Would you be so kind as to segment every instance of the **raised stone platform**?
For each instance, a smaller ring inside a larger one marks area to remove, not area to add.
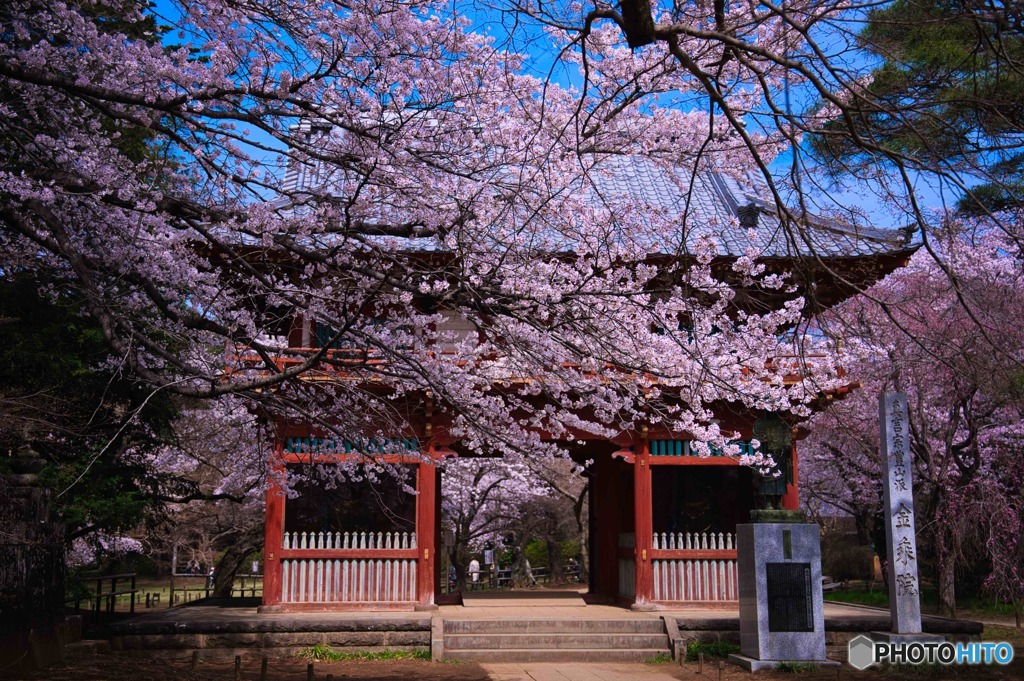
[[[161,655],[177,658],[189,658],[193,650],[200,650],[205,660],[232,660],[236,654],[245,657],[288,657],[317,644],[353,651],[394,649],[430,651],[431,615],[422,613],[258,613],[255,604],[241,604],[235,599],[227,602],[207,601],[148,614],[112,625],[111,651],[120,654]]]
[[[617,606],[568,604],[552,600],[547,608],[529,597],[530,606],[509,602],[492,607],[441,606],[434,614],[414,612],[257,613],[255,601],[205,601],[146,614],[112,625],[111,653],[187,660],[196,649],[209,661],[230,661],[234,658],[287,657],[319,643],[349,651],[393,649],[435,650],[442,656],[493,660],[494,651],[499,650],[503,660],[522,662],[537,659],[576,661],[598,659],[594,650],[636,650],[615,659],[647,659],[661,652],[684,650],[688,642],[724,640],[739,643],[739,620],[737,611],[697,609],[641,613]],[[888,629],[888,613],[877,610],[825,604],[825,628],[829,659],[845,660],[847,642],[859,634]],[[979,623],[924,617],[924,631],[954,640],[977,640],[983,627]],[[432,643],[432,616],[435,630]]]

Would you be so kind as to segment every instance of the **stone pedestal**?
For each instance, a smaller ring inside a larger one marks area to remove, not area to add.
[[[737,537],[741,654],[730,656],[729,661],[752,671],[774,668],[781,662],[823,665],[837,664],[826,659],[826,652],[822,592],[820,545],[820,532],[817,525],[797,523],[756,523],[737,526]]]
[[[890,632],[874,631],[869,634],[872,640],[880,643],[897,644],[922,643],[938,643],[945,642],[946,637],[938,634],[919,633],[913,634],[902,634]]]

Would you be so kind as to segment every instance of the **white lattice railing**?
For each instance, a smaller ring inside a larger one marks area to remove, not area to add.
[[[712,532],[679,533],[654,533],[653,538],[653,548],[657,553],[653,556],[654,588],[654,599],[660,601],[688,601],[699,602],[738,601],[737,570],[735,537],[732,533]]]
[[[379,550],[416,549],[416,534],[407,532],[370,533],[366,532],[321,532],[317,533],[297,532],[285,532],[283,536],[283,548],[305,550],[358,550],[375,549]]]
[[[416,600],[416,560],[391,559],[371,560],[341,559],[335,560],[282,559],[282,602],[289,603],[365,602],[407,602]]]
[[[658,601],[688,601],[705,602],[738,600],[737,573],[736,560],[657,560],[653,560],[654,582],[654,599]]]
[[[735,538],[732,533],[696,532],[686,533],[681,532],[677,533],[654,533],[653,538],[653,549],[658,550],[735,550]]]

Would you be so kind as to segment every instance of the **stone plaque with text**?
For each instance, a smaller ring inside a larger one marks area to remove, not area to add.
[[[773,632],[809,632],[814,630],[813,603],[810,563],[766,563],[766,580],[769,630]]]
[[[890,606],[893,634],[921,633],[921,618],[915,525],[909,424],[907,398],[904,393],[886,393],[879,396],[879,412],[881,431],[881,455],[882,471],[885,481],[883,488],[886,529]]]

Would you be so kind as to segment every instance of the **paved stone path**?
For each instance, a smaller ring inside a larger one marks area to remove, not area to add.
[[[481,665],[494,681],[629,681],[636,679],[643,681],[677,681],[682,678],[682,671],[673,664],[656,664],[618,663],[494,663]]]

